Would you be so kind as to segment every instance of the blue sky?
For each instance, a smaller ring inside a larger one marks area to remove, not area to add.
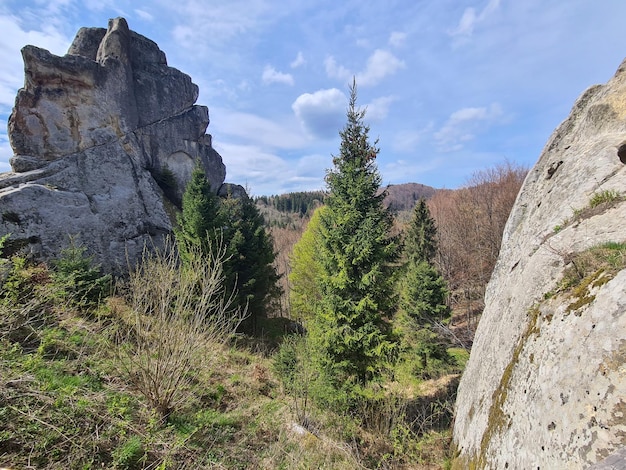
[[[344,125],[349,82],[356,76],[359,104],[366,107],[371,139],[379,138],[378,166],[385,184],[417,182],[437,187],[455,188],[463,184],[472,173],[506,160],[532,166],[555,127],[567,116],[576,98],[591,84],[607,82],[626,55],[626,36],[623,31],[626,2],[619,0],[295,0],[0,0],[0,171],[8,171],[11,152],[5,127],[17,91],[24,81],[20,48],[29,43],[63,56],[80,26],[106,27],[109,18],[124,16],[133,30],[157,42],[167,56],[168,64],[190,75],[200,89],[198,104],[208,105],[211,121],[208,130],[227,167],[227,181],[247,185],[255,196],[324,188],[324,174],[339,148],[338,130]]]

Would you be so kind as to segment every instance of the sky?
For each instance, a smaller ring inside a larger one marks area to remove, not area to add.
[[[63,56],[80,26],[106,27],[109,18],[125,16],[131,29],[155,41],[167,56],[168,64],[191,76],[201,90],[197,104],[208,106],[211,121],[207,130],[227,169],[226,181],[247,186],[255,196],[325,188],[324,177],[339,149],[339,132],[345,123],[350,84],[356,79],[359,106],[364,107],[372,144],[378,138],[378,167],[384,185],[415,182],[441,188],[455,188],[466,184],[473,173],[507,161],[532,167],[553,130],[566,118],[577,97],[588,87],[611,78],[626,55],[626,37],[623,26],[626,10],[625,0],[193,0],[0,0],[0,172],[9,171],[12,152],[7,134],[7,120],[24,77],[20,48],[29,43]]]

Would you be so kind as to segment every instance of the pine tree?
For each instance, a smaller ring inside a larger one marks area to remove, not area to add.
[[[183,262],[188,255],[190,246],[199,246],[202,253],[208,253],[211,249],[215,250],[215,243],[221,243],[221,229],[223,222],[219,209],[220,205],[219,198],[212,190],[200,163],[198,162],[193,170],[190,181],[187,186],[183,195],[182,210],[178,220],[178,227],[174,230]]]
[[[340,133],[341,138],[340,153],[333,158],[334,168],[328,171],[326,181],[330,193],[327,199],[327,209],[321,214],[319,255],[321,267],[319,282],[322,299],[312,330],[321,352],[321,361],[335,388],[351,383],[363,385],[379,374],[380,366],[394,350],[395,345],[386,316],[391,310],[393,289],[391,266],[397,255],[397,242],[390,234],[393,218],[383,205],[384,192],[380,193],[381,178],[374,162],[379,150],[368,141],[369,127],[364,124],[365,111],[356,107],[356,86],[353,82],[347,114],[347,123]]]
[[[274,251],[271,236],[266,232],[263,217],[251,198],[246,197],[238,198],[228,197],[221,202],[220,217],[224,221],[223,235],[227,250],[227,258],[224,262],[224,270],[226,278],[226,286],[234,286],[235,298],[235,307],[248,308],[248,318],[242,325],[243,330],[250,333],[256,333],[259,319],[266,317],[272,301],[279,296],[280,290],[277,284],[279,277],[273,264],[276,255]]]
[[[406,234],[404,253],[407,259],[418,262],[421,261],[430,262],[434,259],[437,249],[436,232],[437,234],[435,223],[431,216],[427,205],[425,199],[421,198],[414,206],[413,215]]]

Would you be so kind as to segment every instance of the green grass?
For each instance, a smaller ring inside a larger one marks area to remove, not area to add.
[[[608,204],[613,202],[622,200],[623,198],[620,193],[614,190],[603,190],[592,195],[589,202],[589,207],[594,208],[603,204]]]
[[[292,426],[297,420],[294,398],[284,392],[273,370],[271,350],[267,345],[279,341],[280,322],[269,322],[266,335],[258,349],[254,347],[255,339],[247,338],[238,345],[197,351],[203,366],[190,384],[188,399],[177,407],[164,421],[133,385],[132,377],[122,373],[116,364],[115,343],[116,332],[127,327],[124,319],[130,309],[121,298],[111,298],[95,311],[82,312],[80,306],[71,306],[58,297],[49,295],[50,282],[44,266],[33,267],[23,264],[19,279],[19,301],[0,301],[0,463],[10,468],[74,469],[118,468],[122,469],[245,468],[419,468],[427,464],[442,467],[447,457],[449,429],[435,429],[422,433],[399,425],[392,433],[381,433],[363,426],[363,416],[337,414],[309,403],[308,414],[317,434],[293,432]],[[451,349],[450,353],[458,369],[467,359],[467,352]]]

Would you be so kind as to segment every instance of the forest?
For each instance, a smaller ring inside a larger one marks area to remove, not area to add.
[[[184,194],[173,235],[164,248],[146,248],[142,262],[129,268],[128,276],[115,278],[94,265],[85,249],[70,240],[60,259],[44,264],[22,253],[2,254],[11,236],[0,239],[0,422],[0,464],[13,468],[109,468],[132,469],[218,468],[369,468],[448,469],[452,457],[449,445],[456,387],[469,353],[482,308],[485,288],[498,256],[504,227],[528,169],[509,162],[474,173],[461,189],[443,190],[415,184],[385,188],[375,162],[380,149],[370,142],[365,110],[359,108],[354,84],[339,147],[326,176],[326,190],[250,198],[218,197],[198,164]]]

